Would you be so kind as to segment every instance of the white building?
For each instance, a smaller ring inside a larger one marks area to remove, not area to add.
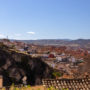
[[[62,61],[62,58],[60,57],[56,57],[56,60],[61,61]]]

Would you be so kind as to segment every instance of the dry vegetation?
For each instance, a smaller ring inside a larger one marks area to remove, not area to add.
[[[32,86],[20,87],[21,88],[15,87],[12,85],[9,90],[59,90],[54,88],[54,87],[47,88],[44,86],[36,86],[30,87]],[[61,90],[68,90],[68,88],[64,89],[64,88]],[[4,90],[8,90],[5,88],[1,89]]]

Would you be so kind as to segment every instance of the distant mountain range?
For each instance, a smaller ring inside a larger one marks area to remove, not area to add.
[[[11,39],[10,41],[15,41],[22,42],[30,44],[41,45],[47,45],[60,46],[65,46],[75,48],[82,48],[86,49],[90,51],[90,39],[79,39],[75,40],[67,39],[46,39],[32,40],[15,40]],[[1,40],[0,39],[0,41],[1,41]]]
[[[43,45],[56,45],[59,46],[57,45],[61,46],[65,46],[76,47],[80,47],[90,49],[90,39],[79,39],[75,40],[65,39],[43,39],[39,40],[16,40],[19,41],[24,42],[30,44]]]

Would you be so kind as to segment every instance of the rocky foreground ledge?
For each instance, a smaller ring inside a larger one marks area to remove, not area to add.
[[[37,85],[41,84],[41,80],[44,78],[51,78],[54,76],[52,75],[53,69],[51,68],[39,58],[33,58],[29,55],[15,51],[16,50],[12,50],[8,47],[2,44],[0,44],[0,75],[4,76],[3,77],[3,85],[6,86],[10,86],[13,82],[15,85],[22,84],[23,82],[22,78],[23,79],[25,77],[27,78],[26,83],[32,85]]]

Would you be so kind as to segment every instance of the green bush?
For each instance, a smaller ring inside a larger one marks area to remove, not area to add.
[[[63,75],[59,72],[55,72],[57,71],[53,72],[53,76],[56,78],[61,77]]]

